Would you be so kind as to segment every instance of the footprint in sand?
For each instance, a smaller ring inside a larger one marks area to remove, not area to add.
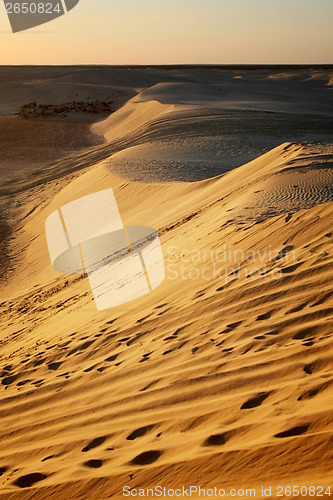
[[[216,347],[218,347],[222,346],[225,342],[225,340],[223,340],[219,342],[216,344]]]
[[[313,372],[313,366],[311,363],[306,365],[303,368],[303,370],[306,374],[311,375]]]
[[[235,322],[227,325],[226,326],[229,330],[233,330],[235,329],[242,324],[242,321],[237,321],[239,322]]]
[[[251,342],[250,344],[246,345],[244,349],[241,353],[241,355],[246,355],[249,351],[250,353],[251,349],[257,344]]]
[[[318,373],[326,369],[329,369],[331,373],[332,363],[332,358],[330,357],[326,357],[328,358],[318,359],[315,361],[311,361],[311,363],[306,363],[308,364],[304,365],[303,370],[307,375],[311,375],[314,373]]]
[[[177,329],[172,335],[167,337],[163,339],[163,341],[174,340],[172,339],[177,339],[179,333],[182,331],[184,327],[181,327]]]
[[[163,453],[159,450],[149,450],[138,455],[132,459],[130,463],[133,465],[148,465],[153,463],[159,459],[162,454]]]
[[[164,303],[159,305],[155,307],[153,308],[155,309],[160,309],[168,305],[166,304],[168,303]]]
[[[91,346],[95,341],[96,340],[89,340],[91,341],[87,341],[82,344],[81,344],[70,351],[67,355],[67,357],[85,350]]]
[[[163,339],[163,341],[167,341],[177,339],[177,336],[175,335],[171,335],[173,336],[169,336]]]
[[[102,467],[103,463],[103,460],[95,459],[91,459],[93,460],[89,460],[83,463],[84,466],[91,468],[98,468]]]
[[[310,426],[310,424],[303,424],[305,425],[301,425],[293,427],[285,431],[280,432],[274,435],[274,437],[279,438],[284,438],[298,436],[303,434],[306,433]]]
[[[314,345],[314,338],[308,338],[310,339],[305,339],[307,340],[303,341],[302,345],[303,343],[303,346],[308,347],[310,347]]]
[[[140,333],[138,334],[134,337],[127,341],[126,344],[128,347],[132,345],[134,343],[140,338],[146,334],[144,333]]]
[[[274,310],[268,312],[258,316],[256,320],[256,321],[260,321],[270,319],[272,315],[274,312]]]
[[[324,304],[331,296],[332,298],[333,292],[333,291],[330,291],[323,296],[313,304],[309,306],[311,308],[320,305]]]
[[[275,262],[280,260],[284,257],[289,253],[294,250],[294,246],[290,245],[288,245],[283,248],[273,260]]]
[[[146,433],[154,428],[154,425],[146,425],[148,426],[141,427],[133,431],[130,435],[126,437],[126,440],[134,440],[145,435]]]
[[[260,393],[256,396],[246,401],[241,407],[241,409],[251,409],[257,407],[258,407],[262,404],[265,399],[267,399],[270,394],[268,391],[268,393],[264,392],[266,393]]]
[[[181,349],[183,347],[187,344],[187,341],[183,341],[185,342],[181,342],[177,347],[177,350]]]
[[[300,305],[294,307],[286,312],[285,314],[289,314],[297,312],[299,312],[305,308],[307,306],[308,302],[306,302],[299,304]]]
[[[0,467],[0,476],[2,476],[8,469],[8,467],[4,466],[6,467]]]
[[[242,321],[238,321],[238,322],[231,323],[227,325],[226,324],[226,328],[220,332],[219,331],[219,335],[226,333],[228,333],[232,331],[242,324]]]
[[[88,373],[92,371],[97,365],[98,364],[95,364],[91,366],[86,369],[83,370],[84,373]]]
[[[44,379],[40,379],[31,383],[37,387],[41,386],[44,381]]]
[[[171,349],[164,351],[162,354],[162,356],[164,356],[171,353],[175,351],[175,349]]]
[[[19,387],[26,385],[26,384],[31,382],[33,380],[29,379],[25,379],[25,380],[18,382],[17,385]]]
[[[309,390],[300,395],[297,399],[297,401],[299,401],[311,399],[317,395],[322,389],[323,391],[323,385],[317,387]],[[326,383],[326,387],[328,386]],[[325,388],[325,385],[324,386]]]
[[[2,379],[2,385],[3,385],[7,386],[12,384],[17,379],[18,375],[16,374],[14,375],[10,375]]]
[[[46,347],[46,350],[56,349],[58,346],[59,345],[56,344]]]
[[[143,354],[142,359],[138,362],[141,363],[145,361],[148,361],[150,358],[151,354],[153,354],[153,352],[151,352]]]
[[[160,380],[161,379],[156,379],[158,380],[155,380],[149,383],[141,389],[140,388],[140,392],[146,391],[148,389],[152,387],[157,384]]]
[[[118,343],[123,343],[127,342],[132,338],[130,337],[124,337],[120,339],[119,338]]]
[[[225,433],[221,433],[219,434],[214,434],[208,437],[204,443],[203,442],[203,446],[219,446],[224,445],[227,441],[227,436]]]
[[[135,322],[139,324],[143,322],[151,316],[151,314],[148,315],[137,320],[137,321]]]
[[[95,438],[87,445],[80,451],[84,452],[87,452],[103,444],[107,438],[107,436],[101,436],[96,438]]]
[[[22,488],[27,488],[32,486],[36,483],[41,481],[47,478],[47,475],[40,473],[35,472],[37,473],[31,473],[20,477],[13,482],[14,485],[19,487]]]
[[[305,340],[306,338],[306,341],[311,340],[314,338],[313,335],[315,332],[315,328],[311,327],[306,327],[308,328],[305,328],[296,333],[292,338],[295,340]]]
[[[298,268],[299,267],[304,263],[302,262],[300,262],[300,263],[289,266],[285,268],[281,268],[280,271],[283,274],[287,274],[294,273]]]
[[[116,318],[112,320],[110,320],[107,322],[106,323],[107,325],[111,325],[118,319]]]
[[[168,312],[171,308],[168,308],[158,313],[157,313],[156,317],[157,315],[157,317],[162,316]]]
[[[37,360],[33,363],[34,368],[35,367],[38,366],[42,364],[46,361],[46,358],[41,359]]]
[[[106,362],[111,362],[115,361],[119,354],[115,354],[105,359]]]
[[[55,371],[59,369],[59,368],[62,364],[62,362],[54,362],[47,364],[47,366],[48,370],[53,371]]]

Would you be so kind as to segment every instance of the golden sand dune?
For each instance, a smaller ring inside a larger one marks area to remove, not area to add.
[[[118,167],[125,162],[152,161],[180,160],[191,165],[191,151],[180,139],[173,152],[163,141],[171,127],[176,136],[180,119],[187,121],[188,136],[198,122],[197,106],[184,110],[176,104],[163,104],[154,100],[135,104],[135,98],[109,118],[92,127],[107,137],[104,145],[64,161],[48,182],[22,183],[20,191],[11,194],[12,205],[3,204],[5,216],[15,218],[15,229],[7,246],[10,257],[1,290],[1,392],[0,497],[6,499],[91,499],[122,498],[123,487],[146,488],[160,485],[170,488],[194,485],[224,488],[256,488],[259,499],[262,485],[330,485],[332,465],[333,397],[332,331],[333,323],[332,278],[333,250],[332,147],[330,143],[286,142],[238,168],[200,181],[184,182],[168,182],[162,169],[157,182],[136,182]],[[147,225],[158,229],[165,259],[166,279],[158,289],[130,303],[97,313],[86,276],[60,274],[51,268],[44,232],[45,219],[57,208],[70,201],[105,188],[113,189],[125,225]],[[110,158],[113,150],[121,149],[121,141],[131,148]],[[199,141],[198,156],[207,149],[207,143]]]

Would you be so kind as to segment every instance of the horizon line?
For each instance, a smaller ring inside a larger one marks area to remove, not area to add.
[[[250,68],[248,69],[275,68],[282,69],[286,68],[309,69],[314,68],[333,69],[333,63],[231,63],[227,64],[221,63],[189,63],[145,64],[125,64],[89,63],[75,63],[73,64],[0,64],[0,68],[35,67],[98,67],[121,68],[142,68],[146,69],[153,68],[163,69],[176,68],[203,68],[207,69],[212,68],[239,69],[237,68],[243,69]]]

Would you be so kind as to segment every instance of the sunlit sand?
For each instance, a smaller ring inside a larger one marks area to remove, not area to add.
[[[86,499],[122,498],[122,487],[142,488],[190,485],[257,488],[277,484],[329,485],[332,471],[333,386],[332,343],[333,186],[332,73],[327,70],[282,70],[122,68],[1,68],[0,142],[1,314],[1,392],[0,497],[7,500]],[[148,226],[157,229],[165,258],[166,280],[152,292],[125,304],[98,313],[86,276],[62,274],[52,269],[45,236],[44,221],[53,211],[75,199],[112,187],[125,226]],[[113,100],[114,112],[109,115],[71,114],[67,116],[24,119],[15,115],[25,103],[54,104],[83,101]]]

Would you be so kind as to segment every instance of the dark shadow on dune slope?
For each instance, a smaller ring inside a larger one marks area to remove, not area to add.
[[[162,454],[162,452],[158,450],[149,450],[138,455],[134,458],[131,460],[131,464],[136,465],[148,465],[155,462]]]

